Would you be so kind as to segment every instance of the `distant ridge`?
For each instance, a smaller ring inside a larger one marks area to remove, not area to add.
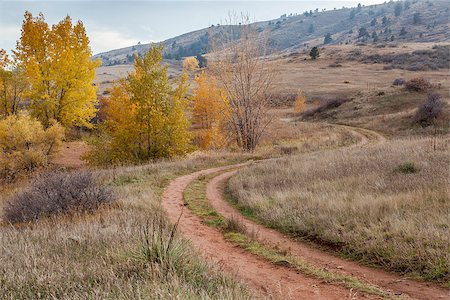
[[[280,51],[296,51],[300,49],[324,44],[326,34],[330,37],[326,42],[332,44],[376,43],[395,42],[450,42],[449,10],[450,0],[414,0],[408,1],[389,2],[382,4],[338,9],[327,11],[291,12],[273,20],[254,23],[258,32],[270,30],[270,46],[274,49]],[[215,35],[227,27],[222,25],[217,25],[202,29],[184,34],[164,41],[165,59],[179,59],[183,57],[207,53],[210,35]],[[93,58],[101,58],[104,65],[127,64],[132,63],[134,54],[142,54],[150,48],[152,44],[139,44],[132,46],[96,54]]]

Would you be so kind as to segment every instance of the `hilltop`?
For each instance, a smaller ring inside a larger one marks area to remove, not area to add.
[[[289,12],[277,19],[254,23],[258,32],[270,32],[270,46],[275,50],[283,52],[291,52],[325,44],[355,44],[366,43],[375,44],[389,42],[428,42],[450,42],[449,13],[450,0],[426,1],[422,0],[391,2],[377,5],[361,6],[350,8],[343,8],[327,11]],[[228,26],[217,24],[210,27],[191,32],[163,41],[166,59],[180,59],[184,57],[207,53],[211,36],[217,37]],[[93,58],[101,58],[104,65],[128,64],[132,63],[134,53],[141,54],[148,50],[152,44],[139,44],[124,48],[97,54]],[[326,34],[330,38],[325,40]]]

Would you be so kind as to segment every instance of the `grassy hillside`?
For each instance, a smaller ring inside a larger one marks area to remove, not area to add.
[[[376,43],[390,41],[413,42],[443,42],[450,41],[449,20],[449,0],[425,1],[404,1],[352,8],[342,8],[329,11],[289,12],[278,19],[255,23],[258,32],[270,31],[270,45],[277,51],[288,51],[308,48],[314,45],[321,45],[325,42],[324,37],[327,33],[331,35],[330,44]],[[218,25],[188,33],[164,41],[165,53],[166,58],[177,59],[207,52],[211,37],[219,34],[226,26]],[[142,54],[150,48],[151,44],[141,44],[119,49],[95,55],[94,58],[101,58],[104,65],[125,64],[132,62],[134,53]],[[360,28],[366,28],[365,32],[360,32]]]

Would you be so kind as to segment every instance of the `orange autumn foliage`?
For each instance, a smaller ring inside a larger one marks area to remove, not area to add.
[[[296,98],[294,105],[294,111],[297,113],[301,113],[305,111],[306,105],[306,97],[303,91],[300,90]]]
[[[225,146],[226,142],[226,137],[224,132],[224,128],[229,117],[229,103],[225,93],[222,89],[218,87],[217,80],[213,77],[208,75],[204,72],[203,72],[195,78],[197,85],[194,91],[193,123],[200,128],[197,132],[197,136],[196,138],[198,146],[203,149],[216,149]]]

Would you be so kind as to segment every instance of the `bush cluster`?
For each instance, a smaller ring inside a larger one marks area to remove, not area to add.
[[[411,71],[424,71],[431,70],[448,69],[450,64],[450,46],[435,46],[430,50],[418,50],[410,53],[388,54],[382,54],[364,55],[360,50],[352,51],[349,55],[349,60],[358,60],[364,63],[378,63],[385,64],[394,69],[405,69]]]
[[[13,223],[34,221],[42,217],[74,211],[91,211],[103,204],[114,200],[114,196],[110,188],[100,184],[93,173],[89,171],[78,171],[70,173],[59,172],[53,173],[45,173],[35,180],[28,189],[13,196],[7,203],[4,209],[4,219],[8,222]]]
[[[45,130],[40,122],[28,116],[20,115],[18,116],[12,115],[1,121],[0,122],[0,181],[4,181],[9,182],[13,181],[23,174],[28,174],[41,167],[45,167],[49,162],[52,156],[61,144],[64,133],[64,129],[57,123]]]
[[[423,125],[429,125],[437,118],[442,114],[445,104],[440,95],[434,92],[428,94],[426,99],[418,108],[413,120],[414,123],[419,123]]]
[[[405,82],[405,86],[406,90],[414,92],[426,92],[431,90],[433,86],[432,85],[429,81],[422,77],[417,77]]]

